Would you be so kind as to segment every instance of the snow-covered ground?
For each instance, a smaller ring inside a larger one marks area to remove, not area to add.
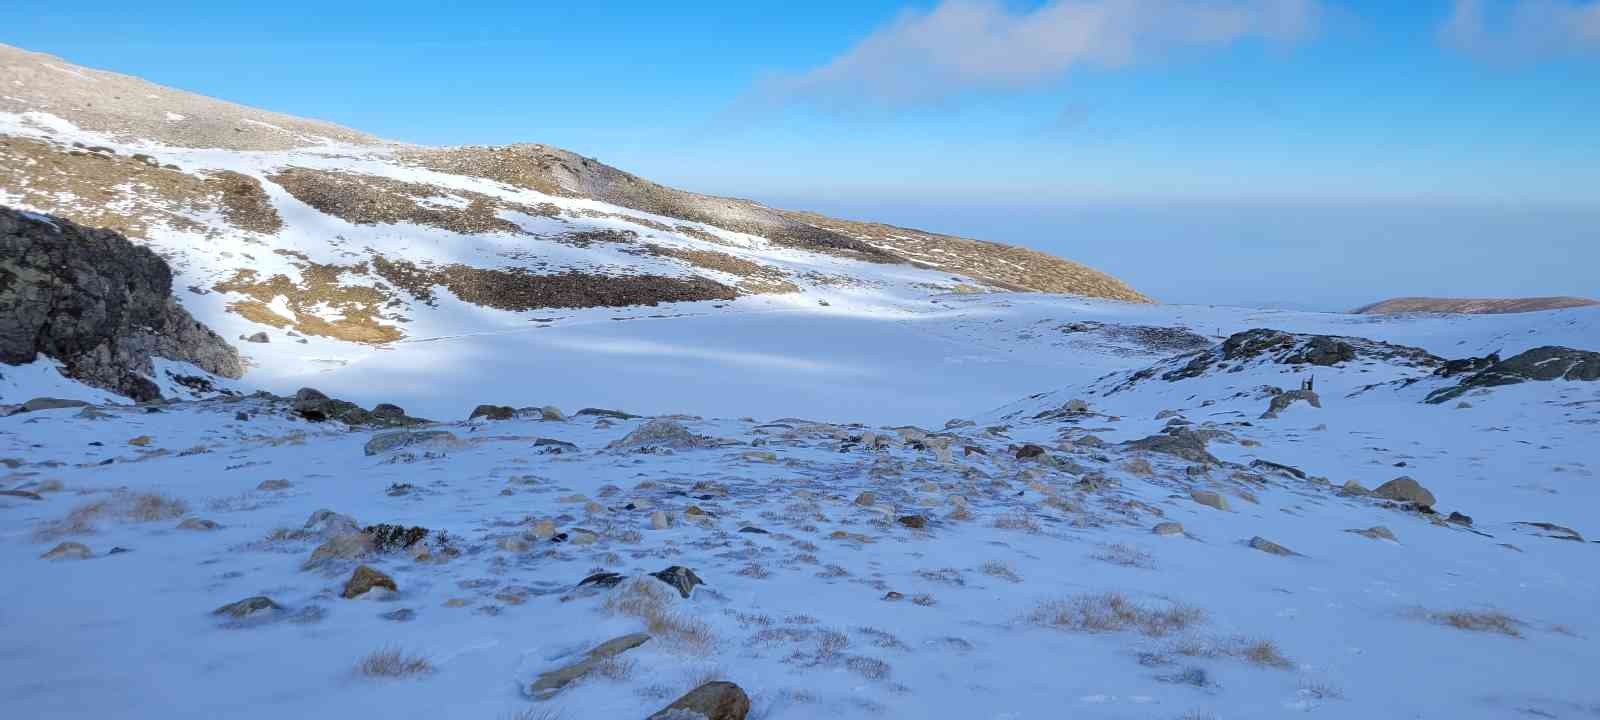
[[[1600,547],[1521,523],[1548,523],[1599,536],[1600,383],[1554,381],[1503,387],[1432,406],[1422,396],[1451,382],[1396,363],[1365,360],[1311,370],[1267,363],[1175,381],[1124,381],[1190,345],[1254,327],[1361,337],[1421,347],[1449,359],[1549,344],[1600,348],[1600,312],[1592,309],[1493,317],[1357,317],[1201,307],[1144,306],[1035,295],[905,295],[872,304],[841,293],[825,308],[758,299],[566,314],[549,328],[477,330],[366,352],[319,373],[270,375],[273,390],[307,385],[366,404],[395,401],[414,413],[455,421],[477,403],[560,405],[569,418],[443,423],[456,440],[366,455],[375,432],[301,420],[268,398],[39,411],[0,418],[0,488],[39,495],[0,495],[0,691],[8,717],[546,717],[644,717],[708,677],[735,681],[753,697],[752,717],[1259,718],[1292,716],[1429,718],[1592,717],[1600,714],[1592,668],[1600,667]],[[422,562],[403,549],[301,569],[325,537],[302,528],[321,509],[351,516],[357,524],[418,525],[449,536]],[[648,421],[573,414],[586,406],[653,414],[683,412],[682,426],[709,439],[661,453],[608,447]],[[604,641],[637,631],[653,637],[543,701],[528,697],[528,685]],[[1178,417],[1209,433],[1217,467],[1119,445],[1160,432]],[[1433,516],[1340,489],[1349,480],[1371,489],[1406,474],[1438,496]],[[361,658],[386,647],[427,659],[430,670],[395,679],[357,673]],[[1322,408],[1299,403],[1268,420],[1263,384],[1291,389],[1314,375]],[[398,592],[343,600],[344,583],[360,562],[393,576]],[[688,566],[705,582],[687,598],[643,573]],[[235,622],[211,611],[253,595],[282,606]],[[89,559],[44,561],[39,556],[62,542],[84,543]],[[3,399],[49,380],[43,365],[25,368]],[[577,588],[580,579],[605,570],[626,578],[615,588]],[[1192,500],[1193,489],[1219,493],[1225,512]],[[1258,536],[1298,553],[1278,556],[1247,544]],[[216,530],[178,529],[187,517],[218,522]],[[1394,540],[1350,533],[1382,525]],[[276,342],[260,352],[316,352]],[[1152,532],[1162,522],[1182,523],[1178,535]],[[1052,412],[1081,398],[1088,412]],[[1192,335],[1131,330],[1186,327]],[[1044,455],[1018,459],[1025,442]]]

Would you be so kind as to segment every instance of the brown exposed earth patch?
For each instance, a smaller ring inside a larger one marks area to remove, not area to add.
[[[943,271],[968,275],[1007,289],[1080,295],[1146,303],[1152,301],[1115,278],[1083,265],[1024,248],[927,232],[881,224],[835,219],[809,212],[785,211],[788,216],[876,245],[921,265]]]
[[[151,224],[164,224],[180,229],[202,231],[202,226],[179,213],[213,209],[213,194],[203,179],[141,159],[120,155],[106,148],[84,148],[9,136],[0,138],[0,188],[19,197],[23,203],[88,226],[103,227],[131,237],[145,237]]]
[[[1600,305],[1600,301],[1576,297],[1545,297],[1490,299],[1470,299],[1405,297],[1389,299],[1353,310],[1353,314],[1389,314],[1422,312],[1464,314],[1509,314]]]
[[[718,251],[672,248],[648,243],[647,248],[651,254],[675,258],[700,268],[723,272],[740,277],[738,288],[749,294],[779,294],[799,292],[800,288],[787,280],[783,271]]]
[[[459,265],[420,267],[407,261],[373,257],[372,267],[381,277],[412,295],[416,300],[431,304],[435,301],[434,287],[445,287],[465,302],[504,310],[517,311],[552,308],[618,307],[704,300],[733,300],[737,295],[735,289],[704,278],[645,275],[612,276],[571,271],[552,275],[538,275],[520,268],[485,269]]]
[[[519,226],[496,215],[500,210],[511,210],[533,215],[557,217],[561,210],[552,204],[533,206],[505,201],[475,192],[449,189],[378,176],[296,167],[292,167],[268,177],[297,199],[324,213],[357,224],[391,224],[408,223],[430,226],[465,234],[500,232],[526,234]],[[449,197],[465,202],[464,208],[446,203]]]
[[[398,328],[382,321],[404,321],[403,317],[383,310],[400,305],[385,288],[341,284],[341,277],[349,275],[353,279],[370,276],[367,264],[348,266],[324,265],[304,261],[297,263],[302,279],[298,283],[281,274],[263,279],[254,269],[239,270],[230,278],[213,286],[215,291],[240,293],[247,298],[228,304],[228,309],[254,322],[280,328],[291,328],[305,334],[363,343],[385,343],[400,339],[404,335]],[[290,319],[271,309],[269,305],[281,294],[294,317]],[[331,320],[323,317],[334,313],[338,315]]]
[[[244,229],[266,234],[277,233],[282,227],[282,221],[260,183],[256,178],[231,171],[214,171],[206,180],[207,186],[220,196],[221,212],[230,224]]]

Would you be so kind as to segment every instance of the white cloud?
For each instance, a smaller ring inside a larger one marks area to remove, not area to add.
[[[797,100],[828,105],[901,105],[933,102],[971,91],[1027,88],[1050,82],[1076,66],[1121,67],[1183,48],[1218,48],[1249,37],[1289,41],[1313,31],[1319,15],[1319,0],[1052,0],[1033,10],[1017,10],[994,0],[945,0],[929,12],[908,11],[826,64],[801,74],[775,78],[765,89],[770,100]]]
[[[1515,60],[1554,55],[1593,52],[1600,52],[1600,0],[1454,0],[1452,11],[1440,32],[1445,42],[1459,49],[1495,59]]]

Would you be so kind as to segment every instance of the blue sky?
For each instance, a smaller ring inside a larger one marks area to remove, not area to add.
[[[1503,294],[1528,290],[1596,294],[1595,281],[1570,269],[1574,261],[1600,261],[1600,124],[1600,0],[1454,0],[1402,2],[1312,0],[1112,0],[891,2],[515,3],[309,3],[23,2],[0,0],[0,41],[233,101],[330,120],[395,139],[437,144],[539,142],[563,146],[669,184],[1023,243],[1108,266],[1136,266],[1146,253],[1106,253],[1111,243],[1167,251],[1184,244],[1242,256],[1339,252],[1340,238],[1396,238],[1404,227],[1417,253],[1438,256],[1462,241],[1521,247],[1534,255],[1515,269],[1483,267],[1437,289],[1458,294]],[[1190,301],[1337,304],[1404,287],[1373,276],[1344,294],[1323,289],[1302,301],[1295,287],[1260,287],[1261,299],[1222,286],[1200,295],[1175,270],[1122,273],[1157,295]],[[1316,226],[1298,228],[1294,218],[1315,216]]]

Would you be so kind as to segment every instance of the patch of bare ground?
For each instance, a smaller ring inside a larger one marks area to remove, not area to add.
[[[394,325],[383,322],[396,320],[399,316],[385,312],[385,308],[398,304],[392,294],[382,288],[342,282],[346,275],[352,279],[370,275],[367,263],[351,266],[325,265],[301,260],[296,262],[302,278],[297,282],[281,274],[264,279],[253,269],[240,269],[231,277],[214,285],[212,290],[241,294],[246,298],[229,303],[228,309],[254,322],[281,328],[292,328],[304,334],[372,344],[392,342],[403,337],[403,333]],[[295,316],[291,319],[268,307],[278,295],[284,297],[288,308]]]
[[[484,194],[349,172],[290,167],[268,177],[296,198],[321,212],[357,224],[394,224],[407,223],[429,226],[466,234],[499,232],[525,234],[519,226],[496,215],[500,210],[511,210],[531,215],[554,217],[561,211],[551,203],[533,206],[501,200]]]
[[[1519,620],[1499,610],[1480,610],[1425,611],[1424,616],[1432,622],[1461,630],[1499,634],[1511,637],[1522,637],[1520,628],[1524,624]]]
[[[647,243],[646,248],[654,255],[672,257],[699,268],[726,273],[741,278],[738,284],[739,289],[750,294],[781,294],[799,292],[800,288],[786,279],[786,275],[780,270],[718,251],[666,247]]]
[[[203,233],[205,228],[186,214],[216,210],[238,228],[266,233],[275,232],[282,223],[256,179],[230,171],[208,171],[204,176],[187,174],[171,166],[162,166],[146,156],[119,154],[108,148],[75,147],[25,138],[0,136],[0,185],[28,205],[82,224],[113,229],[128,237],[144,238],[153,225]]]
[[[1024,248],[873,223],[836,219],[809,212],[782,211],[789,218],[879,247],[916,263],[947,272],[968,275],[1007,289],[1072,294],[1136,302],[1152,301],[1115,278],[1080,264]]]
[[[386,280],[403,289],[419,301],[432,303],[435,285],[445,287],[465,302],[504,310],[521,311],[544,308],[616,307],[705,300],[731,300],[737,297],[735,289],[704,278],[649,275],[630,275],[612,276],[571,271],[543,276],[523,269],[486,269],[457,265],[438,267],[421,267],[406,261],[374,257],[372,264],[375,271]]]
[[[1080,632],[1119,632],[1132,630],[1151,637],[1163,637],[1179,632],[1204,621],[1205,613],[1199,608],[1179,603],[1170,603],[1163,607],[1154,607],[1135,602],[1118,593],[1109,592],[1096,594],[1083,594],[1042,602],[1025,616],[1028,621],[1041,626]]]

